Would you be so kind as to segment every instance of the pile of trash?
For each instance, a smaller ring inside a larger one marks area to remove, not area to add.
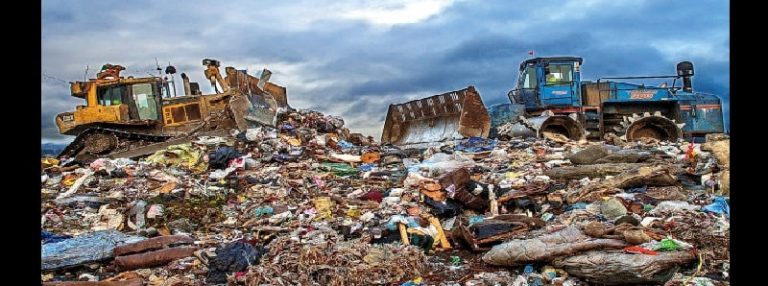
[[[281,115],[276,128],[258,127],[226,137],[202,137],[191,143],[172,146],[142,159],[98,159],[85,165],[43,158],[41,176],[41,280],[48,285],[72,285],[65,281],[102,281],[91,285],[488,285],[615,285],[619,284],[728,285],[730,235],[728,137],[711,135],[707,143],[636,141],[593,142],[528,138],[502,140],[471,138],[421,150],[404,150],[392,145],[380,145],[371,138],[344,128],[344,119],[298,109]]]

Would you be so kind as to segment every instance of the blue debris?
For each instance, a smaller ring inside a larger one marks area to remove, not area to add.
[[[54,243],[62,241],[68,239],[73,237],[69,235],[56,235],[52,233],[47,231],[41,230],[41,239],[43,243],[43,244]]]
[[[469,218],[469,224],[470,226],[476,223],[481,222],[485,219],[484,218],[483,216],[476,215],[478,216],[473,216]]]
[[[486,139],[478,137],[470,137],[470,138],[458,144],[454,149],[457,151],[468,152],[473,153],[478,152],[489,151],[493,150],[497,143],[497,140],[493,139]]]
[[[625,191],[628,193],[645,193],[647,190],[647,186],[643,186],[641,187],[631,188]]]
[[[41,252],[41,270],[48,270],[60,269],[108,259],[114,256],[113,251],[115,247],[124,244],[137,242],[145,239],[144,237],[127,235],[115,230],[106,230],[89,233],[61,241],[42,245]]]
[[[713,202],[713,203],[702,208],[703,211],[708,212],[720,214],[725,214],[726,218],[730,219],[729,215],[730,213],[730,209],[725,197],[720,196],[716,196]]]
[[[349,149],[353,147],[355,145],[347,141],[343,140],[340,140],[337,145],[343,149]]]
[[[524,274],[530,274],[534,272],[534,270],[533,265],[529,264],[525,266],[524,270]]]
[[[359,172],[360,171],[363,172],[367,172],[372,170],[376,165],[374,164],[363,164],[358,167]]]
[[[587,203],[583,202],[579,202],[574,204],[566,206],[565,209],[567,211],[578,209],[586,209],[587,205]]]

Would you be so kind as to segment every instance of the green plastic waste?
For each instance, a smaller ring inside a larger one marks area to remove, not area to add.
[[[461,258],[458,256],[451,256],[451,263],[453,266],[457,266],[461,265]]]
[[[332,172],[338,176],[346,176],[358,174],[358,170],[354,168],[350,165],[345,163],[322,163],[321,165],[324,170]]]
[[[674,240],[666,238],[661,241],[660,242],[653,250],[660,251],[673,251],[677,250],[681,248]]]
[[[654,206],[650,204],[645,204],[644,206],[644,210],[645,212],[649,212],[649,211],[653,210]]]

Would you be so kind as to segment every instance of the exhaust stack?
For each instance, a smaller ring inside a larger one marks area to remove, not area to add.
[[[683,77],[683,90],[687,92],[692,92],[692,85],[691,78],[694,74],[694,69],[693,64],[689,61],[684,61],[677,64],[677,75]]]
[[[185,73],[181,73],[181,76],[183,81],[184,95],[191,95],[193,94],[191,88],[190,81],[188,77]]]

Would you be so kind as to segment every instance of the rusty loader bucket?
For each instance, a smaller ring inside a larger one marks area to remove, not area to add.
[[[390,105],[385,122],[381,140],[383,144],[392,144],[407,147],[411,147],[419,144],[461,139],[467,137],[487,137],[490,130],[490,118],[479,94],[472,85],[467,88],[404,103]]]

